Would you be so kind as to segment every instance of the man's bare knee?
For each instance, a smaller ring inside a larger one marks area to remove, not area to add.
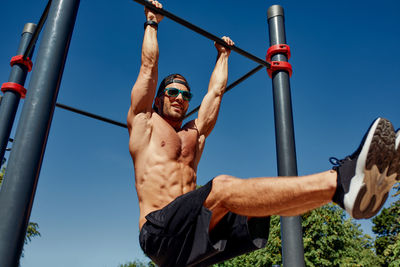
[[[212,185],[212,189],[206,201],[206,207],[210,205],[210,207],[223,206],[226,199],[229,199],[231,192],[230,188],[234,183],[237,178],[227,175],[219,175],[213,179]]]
[[[210,229],[213,229],[215,226],[229,211],[227,207],[226,202],[229,198],[231,194],[232,190],[230,189],[237,179],[231,176],[225,175],[221,175],[214,178],[212,184],[212,188],[210,193],[204,203],[205,207],[212,211],[212,217],[210,223]]]

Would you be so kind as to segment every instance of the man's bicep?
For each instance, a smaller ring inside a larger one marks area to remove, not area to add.
[[[151,70],[142,67],[139,74],[137,79],[132,89],[131,94],[131,110],[134,114],[138,114],[138,113],[151,111],[153,101],[155,94],[157,82],[157,73]]]
[[[221,102],[222,98],[222,95],[215,94],[213,91],[209,91],[204,98],[202,102],[198,113],[198,117],[196,120],[196,125],[198,129],[200,135],[205,135],[206,137],[210,134],[214,127],[217,120],[218,115]]]

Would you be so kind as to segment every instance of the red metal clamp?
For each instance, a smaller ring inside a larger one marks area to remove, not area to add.
[[[290,49],[289,45],[285,44],[278,44],[272,46],[267,50],[267,54],[266,61],[269,62],[271,61],[272,56],[273,56],[279,53],[282,53],[286,55],[287,59],[290,59],[291,55]]]
[[[20,98],[25,98],[27,90],[21,85],[16,83],[10,82],[6,82],[8,83],[3,83],[2,88],[1,86],[1,90],[4,94],[7,91],[13,91],[17,93],[22,97]]]
[[[271,67],[267,69],[267,72],[270,77],[271,78],[272,78],[272,74],[277,71],[283,70],[288,72],[290,77],[291,77],[293,72],[291,64],[287,62],[281,61],[273,61],[269,63],[271,63]]]
[[[13,57],[12,58],[10,62],[11,67],[12,66],[16,64],[21,64],[27,67],[29,73],[32,69],[33,64],[29,57],[25,59],[24,60],[23,55],[18,55]]]
[[[287,44],[278,44],[272,46],[267,50],[266,61],[270,63],[271,64],[270,68],[267,68],[267,72],[270,77],[272,78],[272,74],[277,71],[284,70],[282,71],[286,71],[290,74],[288,75],[291,76],[293,72],[291,64],[287,62],[283,61],[271,61],[272,56],[273,56],[279,53],[285,54],[288,60],[291,57],[290,48]]]

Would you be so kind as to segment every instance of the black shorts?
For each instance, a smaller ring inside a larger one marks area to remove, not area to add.
[[[147,221],[144,225],[140,233],[139,241],[144,252],[158,265],[162,267],[172,266],[176,267],[191,266],[208,266],[255,250],[264,247],[267,242],[269,231],[269,217],[247,219],[247,217],[238,215],[230,212],[219,222],[213,230],[209,233],[209,225],[212,213],[203,204],[211,190],[212,186],[212,180],[204,186],[178,197],[164,208],[153,212],[146,216]]]

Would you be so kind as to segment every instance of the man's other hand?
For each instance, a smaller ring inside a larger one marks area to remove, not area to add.
[[[231,51],[230,49],[223,46],[215,42],[214,44],[218,52],[218,54],[222,54],[225,53],[229,56]],[[225,36],[223,36],[222,39],[224,41],[230,46],[233,46],[234,44],[234,43],[229,37]]]
[[[161,22],[164,16],[155,12],[151,10],[146,7],[145,8],[145,13],[147,20],[155,21],[157,23]],[[162,4],[157,1],[153,0],[148,1],[155,6],[157,8],[162,8]]]

